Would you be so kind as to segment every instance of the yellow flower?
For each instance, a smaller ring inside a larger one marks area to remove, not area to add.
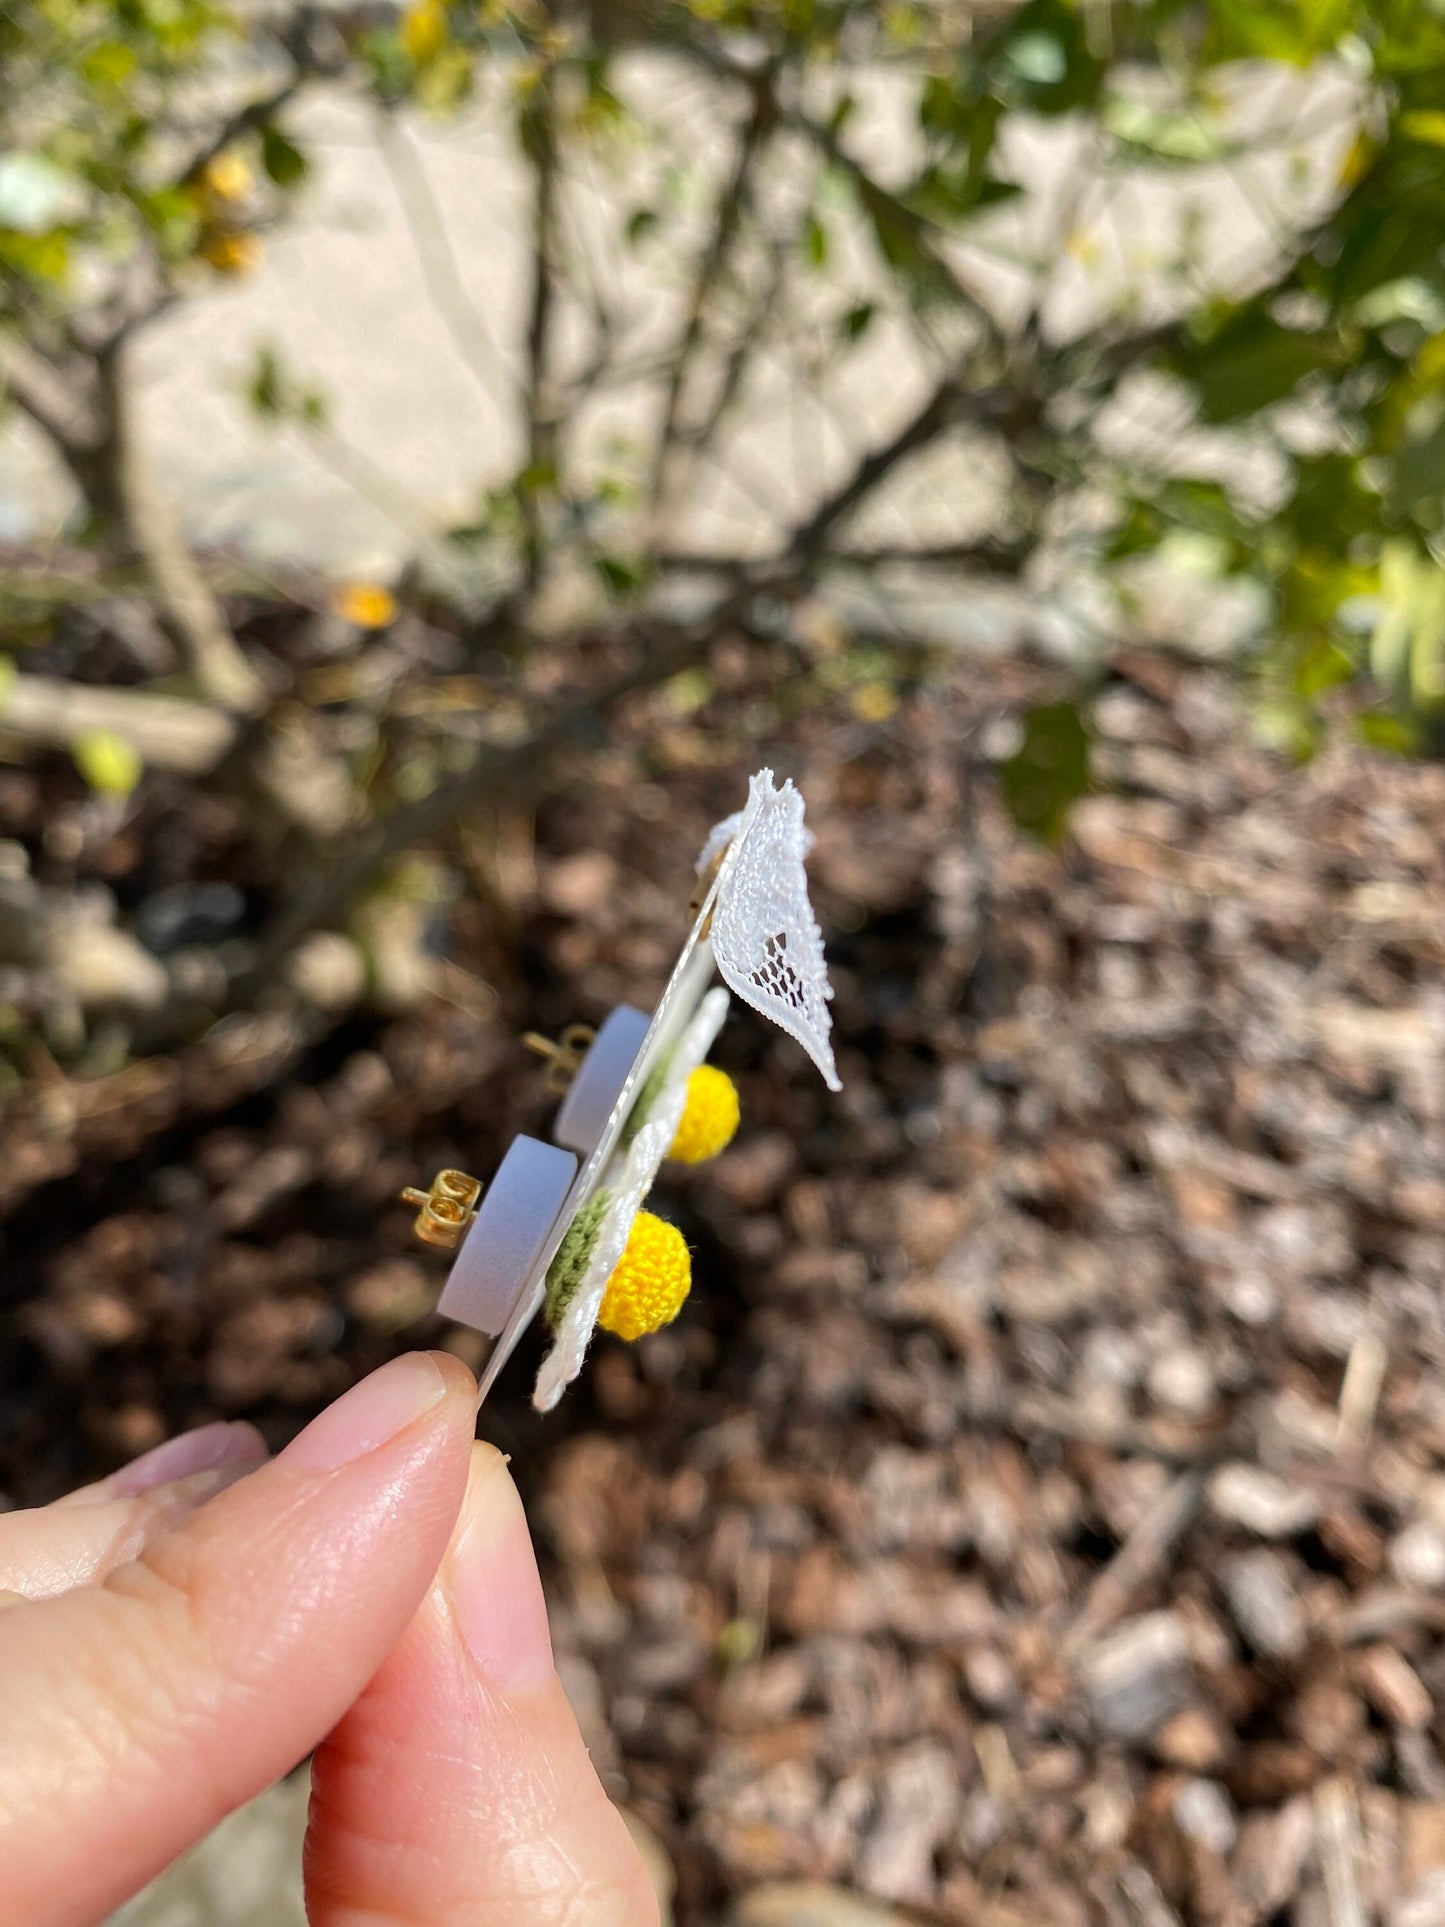
[[[341,619],[362,628],[377,629],[385,627],[397,618],[398,607],[395,597],[385,586],[368,581],[338,585],[331,597],[331,608]]]
[[[224,151],[207,162],[199,177],[199,185],[203,194],[213,202],[232,207],[245,200],[253,185],[253,174],[243,158],[234,152]]]
[[[401,36],[405,50],[415,64],[421,66],[438,54],[447,41],[446,7],[441,0],[416,0],[406,11],[402,19]]]
[[[668,1155],[673,1160],[689,1164],[701,1163],[721,1152],[733,1138],[740,1120],[739,1095],[732,1081],[724,1072],[710,1065],[703,1065],[692,1072],[688,1083],[686,1105]]]
[[[254,233],[235,230],[215,230],[202,240],[199,251],[203,259],[220,273],[239,276],[248,273],[258,265],[262,252],[260,240]]]
[[[885,682],[875,680],[859,684],[852,693],[851,706],[856,717],[867,723],[878,724],[886,722],[896,713],[899,703],[897,691]]]
[[[690,1251],[675,1227],[645,1210],[636,1217],[623,1256],[610,1276],[597,1320],[605,1330],[630,1341],[662,1328],[676,1317],[688,1295],[691,1281]]]

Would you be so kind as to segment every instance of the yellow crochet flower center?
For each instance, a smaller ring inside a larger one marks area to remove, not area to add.
[[[610,1277],[599,1311],[599,1324],[608,1331],[630,1342],[661,1328],[675,1319],[688,1295],[691,1279],[690,1253],[678,1229],[647,1211],[638,1213],[622,1257]]]
[[[688,1084],[686,1105],[668,1155],[671,1159],[689,1164],[700,1163],[720,1153],[732,1139],[740,1121],[740,1106],[738,1093],[732,1081],[724,1072],[710,1065],[703,1065],[692,1072]]]

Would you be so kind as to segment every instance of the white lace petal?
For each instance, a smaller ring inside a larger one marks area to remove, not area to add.
[[[830,1090],[841,1090],[831,1045],[831,1020],[826,1004],[832,998],[821,937],[808,897],[805,858],[813,840],[805,827],[803,799],[790,780],[776,788],[771,770],[764,769],[751,779],[748,805],[739,817],[716,827],[703,854],[706,862],[728,824],[737,823],[720,877],[711,936],[717,966],[725,982],[740,998],[799,1042],[815,1062]]]
[[[716,987],[705,996],[674,1051],[663,1082],[647,1118],[624,1155],[614,1161],[599,1183],[612,1194],[584,1273],[559,1322],[552,1347],[540,1365],[532,1400],[537,1410],[551,1410],[580,1371],[610,1276],[622,1257],[636,1217],[675,1136],[686,1102],[688,1079],[704,1061],[725,1020],[729,1004],[728,991]]]
[[[696,863],[695,874],[700,877],[705,875],[713,863],[732,842],[742,824],[745,812],[738,811],[716,824],[710,832]]]

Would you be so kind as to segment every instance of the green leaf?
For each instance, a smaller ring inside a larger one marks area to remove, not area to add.
[[[1391,712],[1372,710],[1364,713],[1357,720],[1356,729],[1360,742],[1385,754],[1406,757],[1417,755],[1421,747],[1421,732],[1418,724],[1409,719]]]
[[[62,231],[33,235],[0,228],[0,267],[7,267],[37,282],[62,284],[68,276],[71,258],[70,237]]]
[[[558,486],[558,472],[555,462],[548,459],[525,465],[515,478],[514,489],[519,498],[538,498],[555,494]]]
[[[1018,827],[1046,842],[1057,842],[1065,831],[1071,806],[1091,788],[1089,730],[1078,706],[1068,701],[1036,707],[1025,716],[1023,738],[1018,748],[1000,767],[1000,784],[1004,802]]]
[[[1208,51],[1210,59],[1263,58],[1302,68],[1338,43],[1355,24],[1360,11],[1359,0],[1214,0],[1206,11],[1209,33]]]
[[[255,365],[248,388],[248,397],[255,412],[264,420],[276,420],[283,414],[285,402],[285,386],[279,357],[272,347],[264,345],[257,350]]]
[[[123,798],[130,796],[140,782],[144,766],[139,753],[130,741],[109,730],[92,730],[78,735],[72,745],[72,755],[79,772],[93,790],[100,794]]]
[[[862,302],[848,309],[841,319],[839,330],[843,339],[850,342],[859,339],[868,329],[877,315],[877,305],[871,302]]]
[[[1161,161],[1195,164],[1221,158],[1228,146],[1220,130],[1210,127],[1197,113],[1156,106],[1130,95],[1115,95],[1104,103],[1101,115],[1102,126],[1120,142]]]
[[[1436,405],[1427,410],[1412,410],[1410,430],[1396,452],[1388,495],[1393,508],[1434,529],[1439,527],[1441,506],[1445,503],[1445,410]]]
[[[1019,195],[1022,191],[1018,184],[982,172],[968,162],[930,167],[906,191],[907,204],[922,216],[941,226],[951,225],[970,215],[998,205]]]
[[[612,553],[603,553],[595,557],[593,567],[599,579],[610,594],[621,597],[633,596],[648,583],[650,573],[644,560]]]
[[[1445,699],[1445,569],[1404,540],[1387,544],[1380,565],[1377,621],[1369,646],[1370,668],[1376,680],[1408,710],[1437,709]]]
[[[1341,355],[1337,337],[1328,331],[1293,330],[1280,325],[1259,308],[1247,308],[1203,345],[1190,345],[1176,357],[1176,371],[1196,390],[1202,420],[1219,425],[1252,415],[1288,397],[1307,376],[1334,365]]]
[[[139,56],[135,48],[119,40],[97,42],[85,52],[79,63],[80,70],[87,82],[98,91],[121,89],[133,78],[139,65]]]
[[[1316,702],[1330,691],[1350,681],[1355,673],[1354,659],[1336,643],[1323,636],[1307,644],[1296,661],[1293,681],[1296,693],[1306,702]]]
[[[261,159],[266,173],[277,186],[286,189],[294,188],[307,174],[310,165],[304,153],[274,124],[267,124],[261,132]]]

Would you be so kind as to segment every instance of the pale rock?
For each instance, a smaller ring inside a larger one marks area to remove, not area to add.
[[[292,989],[305,1004],[327,1013],[342,1011],[359,1002],[367,988],[367,965],[361,951],[351,939],[339,932],[319,930],[304,940],[286,960],[285,975]]]
[[[1288,1483],[1271,1472],[1247,1462],[1237,1461],[1222,1465],[1211,1478],[1208,1494],[1210,1507],[1218,1516],[1265,1540],[1285,1540],[1308,1530],[1317,1520],[1320,1509],[1319,1495],[1310,1485]]]
[[[861,1883],[870,1891],[887,1900],[931,1901],[935,1890],[934,1856],[956,1825],[959,1806],[958,1772],[950,1750],[937,1741],[922,1740],[895,1755],[885,1770],[881,1787],[879,1816],[866,1843],[861,1860]]]
[[[1432,1592],[1445,1586],[1445,1528],[1431,1519],[1417,1519],[1391,1541],[1387,1556],[1391,1571],[1402,1583]]]
[[[1306,1860],[1314,1843],[1314,1812],[1309,1798],[1301,1795],[1273,1812],[1249,1814],[1240,1828],[1239,1842],[1231,1866],[1232,1882],[1240,1900],[1253,1918],[1266,1918],[1279,1912],[1295,1896]]]
[[[616,891],[619,873],[616,860],[606,852],[594,850],[559,858],[545,870],[541,879],[541,894],[548,909],[563,915],[581,917],[593,912]]]
[[[1129,1619],[1085,1653],[1080,1663],[1080,1676],[1093,1718],[1105,1733],[1122,1740],[1145,1739],[1181,1711],[1191,1698],[1193,1684],[1187,1635],[1178,1618],[1164,1610]]]
[[[1288,1568],[1278,1554],[1261,1549],[1223,1561],[1220,1577],[1233,1619],[1247,1642],[1259,1655],[1272,1660],[1293,1660],[1303,1649],[1306,1638],[1304,1616]]]
[[[1216,1384],[1209,1360],[1203,1351],[1195,1347],[1179,1346],[1167,1350],[1155,1359],[1148,1372],[1147,1385],[1150,1397],[1161,1408],[1186,1418],[1201,1417],[1214,1407]]]
[[[1228,1736],[1213,1710],[1192,1704],[1164,1724],[1152,1737],[1152,1749],[1157,1759],[1195,1773],[1206,1773],[1216,1770],[1223,1764],[1229,1749]]]
[[[1221,1857],[1228,1855],[1236,1844],[1238,1829],[1234,1808],[1224,1788],[1215,1780],[1196,1778],[1186,1782],[1175,1796],[1173,1811],[1175,1822],[1185,1835]]]
[[[110,925],[79,921],[54,932],[48,966],[59,986],[84,1009],[115,1008],[147,1012],[157,1010],[166,1002],[170,981],[164,965],[129,934]]]
[[[1429,1726],[1434,1711],[1431,1696],[1419,1676],[1399,1651],[1387,1645],[1378,1645],[1361,1653],[1357,1662],[1357,1674],[1364,1693],[1376,1710],[1390,1723],[1421,1733]]]

